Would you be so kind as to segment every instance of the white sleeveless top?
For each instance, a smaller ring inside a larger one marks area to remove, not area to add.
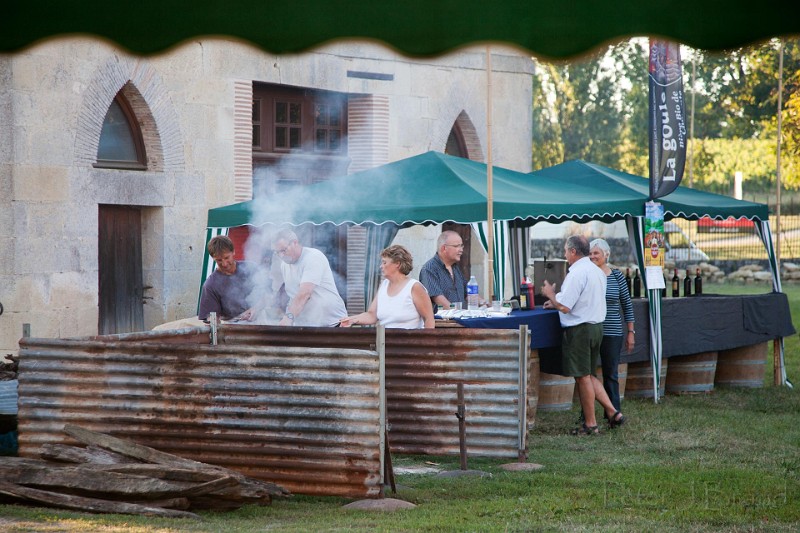
[[[424,321],[422,317],[418,312],[414,304],[412,294],[412,289],[415,284],[419,283],[416,279],[410,278],[406,284],[397,295],[391,297],[388,293],[389,280],[383,279],[377,293],[377,305],[376,314],[378,319],[383,326],[387,328],[420,329],[424,327]]]

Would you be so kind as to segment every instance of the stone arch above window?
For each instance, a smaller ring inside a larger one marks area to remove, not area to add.
[[[146,156],[145,164],[148,171],[163,172],[183,171],[184,165],[183,143],[178,119],[165,86],[157,72],[144,62],[115,56],[97,70],[95,77],[87,86],[77,128],[75,156],[78,164],[96,166],[98,150],[104,119],[111,104],[120,94],[127,102],[139,128]]]

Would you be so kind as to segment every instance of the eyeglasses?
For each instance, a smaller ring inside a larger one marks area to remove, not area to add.
[[[464,248],[464,244],[463,243],[461,244],[445,244],[445,246],[453,247],[455,248],[462,249]]]
[[[280,256],[284,256],[287,252],[289,248],[293,245],[294,241],[292,241],[284,247],[283,248],[274,250],[274,254]]]

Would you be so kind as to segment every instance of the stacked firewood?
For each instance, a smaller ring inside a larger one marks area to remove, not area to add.
[[[41,460],[0,456],[0,503],[24,503],[95,513],[137,514],[151,516],[199,518],[192,510],[232,510],[247,504],[269,505],[273,497],[289,497],[289,492],[279,485],[250,478],[231,470],[165,453],[133,442],[68,424],[63,431],[85,447],[48,443],[41,448]]]

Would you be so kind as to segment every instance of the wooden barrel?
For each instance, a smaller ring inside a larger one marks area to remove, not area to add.
[[[727,350],[719,351],[714,381],[715,385],[751,388],[759,388],[763,386],[766,370],[766,365],[768,354],[768,343],[763,343]]]
[[[713,391],[718,355],[715,351],[683,356],[677,356],[670,359],[669,369],[666,381],[666,392],[672,394],[690,394],[709,393]]]
[[[626,379],[625,394],[626,398],[653,398],[653,375],[650,361],[628,363]],[[661,364],[659,391],[659,397],[664,397],[668,364],[668,359],[662,359]]]
[[[526,416],[527,424],[530,430],[535,424],[536,413],[539,400],[540,378],[540,367],[538,350],[531,350],[529,359],[528,372],[528,378]]]
[[[538,410],[545,411],[562,411],[571,409],[575,384],[574,378],[540,372],[539,382],[538,405]]]

